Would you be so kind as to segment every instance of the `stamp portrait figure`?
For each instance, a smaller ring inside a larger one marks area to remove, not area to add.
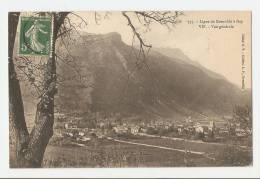
[[[26,37],[29,38],[30,42],[28,43],[30,43],[30,47],[33,51],[40,52],[46,47],[39,41],[39,33],[48,34],[48,32],[43,30],[44,27],[46,27],[42,24],[38,22],[40,21],[36,20],[35,19],[34,23],[25,34]]]

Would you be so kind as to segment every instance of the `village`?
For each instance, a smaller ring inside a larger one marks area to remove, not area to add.
[[[249,129],[242,128],[240,123],[236,123],[228,122],[233,118],[230,116],[225,116],[223,117],[227,122],[216,122],[212,120],[208,121],[194,122],[191,116],[187,117],[183,122],[175,122],[160,120],[151,121],[147,123],[143,122],[132,122],[119,120],[119,117],[114,117],[106,118],[94,115],[94,117],[85,120],[81,117],[73,117],[73,120],[68,120],[65,114],[56,114],[57,120],[59,121],[56,125],[55,135],[61,138],[67,138],[71,140],[74,144],[81,145],[86,144],[94,140],[102,139],[106,139],[110,137],[125,139],[135,139],[139,137],[145,136],[156,137],[168,137],[203,141],[206,142],[224,142],[230,137],[238,139],[246,138],[248,136],[253,132]]]

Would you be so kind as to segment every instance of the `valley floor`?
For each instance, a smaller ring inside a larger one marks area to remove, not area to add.
[[[238,146],[228,145],[217,145],[205,142],[199,143],[195,143],[191,141],[178,140],[174,140],[159,138],[143,137],[136,139],[112,138],[100,139],[95,143],[87,145],[56,146],[50,145],[47,148],[43,164],[43,167],[55,167],[59,168],[66,167],[76,167],[80,168],[91,167],[201,167],[224,166],[247,166],[252,164],[252,148],[242,148]]]
[[[76,142],[67,142],[62,141],[62,145],[57,142],[51,142],[46,149],[43,165],[44,168],[77,168],[112,167],[202,167],[225,166],[247,166],[252,164],[252,148],[248,146],[235,145],[219,143],[212,143],[196,140],[196,141],[177,138],[141,135],[132,138],[120,137],[107,137],[84,143],[84,144]],[[11,146],[10,151],[10,167],[16,167],[13,163],[13,157],[14,153]]]

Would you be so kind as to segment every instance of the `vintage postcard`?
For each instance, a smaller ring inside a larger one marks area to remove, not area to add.
[[[9,12],[9,40],[9,84],[10,168],[106,168],[135,167],[219,167],[238,166],[247,167],[253,165],[252,125],[251,32],[251,12],[247,11],[106,11],[58,12]]]

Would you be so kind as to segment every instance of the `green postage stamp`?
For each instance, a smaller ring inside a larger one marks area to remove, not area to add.
[[[51,48],[52,30],[52,18],[50,17],[21,17],[20,30],[19,55],[38,55],[45,56],[50,55]]]

